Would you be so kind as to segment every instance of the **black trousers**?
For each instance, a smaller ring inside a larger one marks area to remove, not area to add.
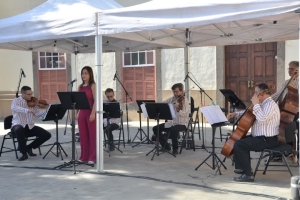
[[[113,137],[112,131],[119,129],[119,125],[114,123],[112,123],[105,127],[105,131],[107,138],[109,142],[113,142],[114,138]]]
[[[164,147],[167,141],[164,137],[163,138],[161,132],[163,132],[163,131],[168,133],[169,131],[170,135],[169,138],[173,139],[172,140],[172,145],[173,149],[178,149],[178,136],[180,131],[184,131],[186,130],[186,126],[184,125],[175,125],[169,128],[166,128],[164,127],[165,123],[164,123],[157,125],[152,128],[154,129],[152,129],[155,135],[158,136],[157,127],[158,125],[159,127],[159,141],[162,147]]]
[[[45,142],[51,138],[51,134],[49,132],[42,128],[37,126],[35,126],[31,129],[30,130],[27,124],[24,129],[23,126],[19,125],[16,125],[11,128],[12,133],[17,137],[17,138],[19,146],[19,149],[22,154],[25,154],[27,151],[27,149],[31,149],[31,148],[35,149],[42,145]],[[32,142],[28,145],[26,147],[26,138],[31,137],[33,136],[37,136],[37,138]]]
[[[256,137],[248,136],[244,138],[235,142],[234,147],[234,153],[235,169],[240,169],[245,171],[245,174],[249,176],[253,174],[251,172],[250,151],[263,151],[264,149],[273,147],[277,145],[278,143],[278,138],[277,136],[271,137],[266,137],[262,136]]]

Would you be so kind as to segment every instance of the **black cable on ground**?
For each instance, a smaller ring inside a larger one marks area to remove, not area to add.
[[[134,178],[146,180],[150,180],[160,182],[168,183],[186,186],[200,187],[205,189],[217,191],[221,193],[223,192],[226,193],[233,193],[242,195],[255,196],[268,198],[270,199],[287,200],[287,198],[285,198],[277,196],[247,192],[237,191],[235,190],[221,189],[208,186],[203,182],[204,179],[210,178],[214,178],[215,177],[208,174],[206,178],[201,178],[203,185],[192,183],[179,182],[170,180],[166,180],[155,178],[144,176],[137,176],[121,174],[108,172],[98,173],[98,172],[83,170],[76,170],[76,172],[83,173],[93,174],[97,175],[112,176],[130,178]],[[22,166],[4,165],[0,165],[0,167],[11,168],[17,168],[34,169],[49,170],[68,171],[72,171],[74,170],[68,169],[56,169],[48,167],[32,167]],[[190,177],[194,178],[198,178],[200,177],[194,177],[190,175],[189,174]]]

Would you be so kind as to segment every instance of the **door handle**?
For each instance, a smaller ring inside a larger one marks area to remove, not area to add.
[[[254,85],[254,80],[251,80],[251,86],[253,89]]]
[[[251,85],[249,79],[248,82],[248,87],[249,89]]]

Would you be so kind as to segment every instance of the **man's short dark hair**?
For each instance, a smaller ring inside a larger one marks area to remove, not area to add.
[[[108,88],[105,90],[105,94],[108,93],[113,92],[114,94],[114,90],[112,88]]]
[[[299,68],[299,61],[292,61],[288,64],[291,65],[295,66]]]
[[[23,86],[21,89],[21,93],[25,93],[27,90],[31,90],[32,89],[28,86]]]
[[[183,84],[181,83],[177,83],[175,84],[170,88],[173,90],[175,90],[177,88],[181,91],[183,91]]]
[[[268,85],[264,83],[261,83],[255,86],[258,87],[261,91],[265,91],[265,93],[270,95],[271,93],[270,94],[270,89]]]

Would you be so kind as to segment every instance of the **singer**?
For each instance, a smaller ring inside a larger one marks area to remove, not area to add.
[[[92,68],[88,66],[84,66],[81,71],[82,84],[80,84],[78,91],[81,92],[85,92],[86,94],[92,110],[77,110],[76,119],[78,119],[78,125],[80,137],[81,155],[78,161],[81,162],[86,162],[89,164],[94,164],[96,161],[96,119],[95,121],[96,113],[96,86]]]

